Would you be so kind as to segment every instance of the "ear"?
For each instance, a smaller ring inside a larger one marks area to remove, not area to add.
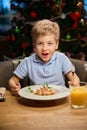
[[[57,41],[56,44],[56,49],[58,49],[59,45],[59,41]]]

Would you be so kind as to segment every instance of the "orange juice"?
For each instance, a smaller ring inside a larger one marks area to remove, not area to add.
[[[75,108],[82,108],[86,107],[87,103],[87,88],[83,87],[74,87],[73,89],[72,87],[71,94],[71,106]]]

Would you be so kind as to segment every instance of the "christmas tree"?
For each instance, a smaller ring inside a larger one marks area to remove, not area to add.
[[[84,52],[87,57],[87,22],[86,17],[87,13],[84,7],[85,6],[87,6],[87,3],[83,3],[85,2],[82,0],[59,0],[11,0],[11,9],[13,14],[14,14],[11,20],[12,28],[8,33],[7,35],[7,39],[9,47],[9,51],[11,51],[11,57],[15,57],[23,55],[24,56],[28,56],[33,50],[32,45],[31,34],[31,30],[34,23],[39,20],[44,19],[48,19],[52,21],[56,21],[60,26],[60,41],[59,50],[63,52],[67,52],[68,51],[73,54],[73,57],[75,57],[78,52]]]

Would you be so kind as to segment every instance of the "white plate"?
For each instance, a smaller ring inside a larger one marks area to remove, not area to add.
[[[32,85],[34,86],[28,86],[23,88],[19,90],[18,94],[22,97],[27,99],[38,100],[54,100],[63,98],[68,96],[70,93],[68,88],[56,85],[48,85],[53,88],[51,89],[54,89],[58,91],[58,93],[53,95],[47,96],[39,96],[35,94],[30,92],[28,88],[30,87],[31,89],[31,90],[35,91],[39,88],[43,86],[41,85]]]

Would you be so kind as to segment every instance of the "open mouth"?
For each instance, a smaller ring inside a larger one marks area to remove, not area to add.
[[[43,56],[48,56],[48,53],[42,53]]]

